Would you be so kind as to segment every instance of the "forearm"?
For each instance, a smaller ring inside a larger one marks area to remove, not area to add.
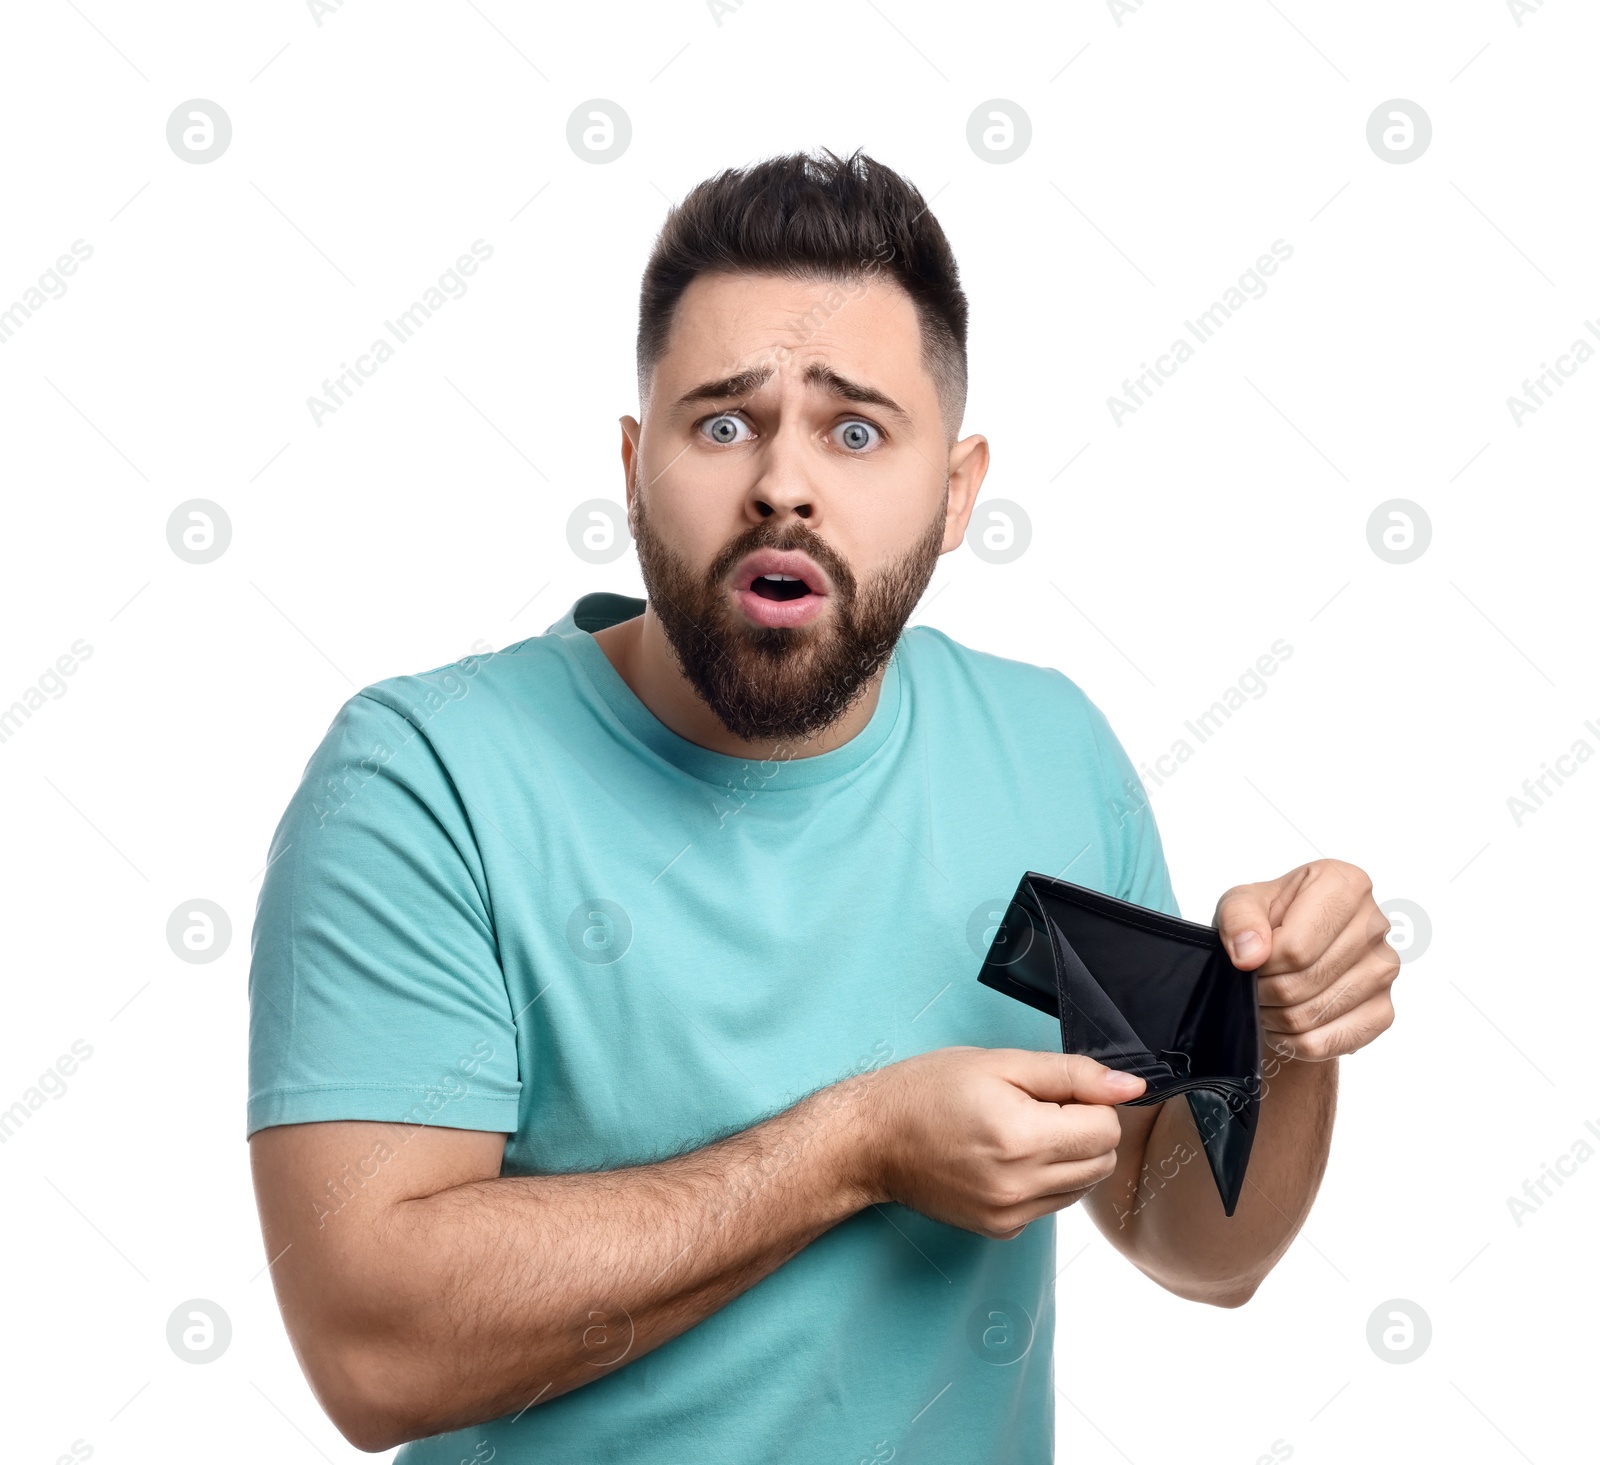
[[[1308,1214],[1325,1172],[1336,1104],[1338,1062],[1284,1061],[1269,1051],[1264,1054],[1262,1096],[1245,1184],[1232,1218],[1225,1214],[1188,1103],[1180,1096],[1160,1105],[1140,1148],[1119,1160],[1118,1171],[1090,1195],[1091,1208],[1102,1230],[1134,1264],[1173,1293],[1226,1307],[1244,1303],[1291,1244]]]
[[[373,1220],[376,1244],[360,1248],[347,1267],[318,1269],[338,1276],[340,1297],[319,1296],[315,1304],[324,1339],[325,1403],[349,1436],[371,1449],[500,1417],[579,1387],[657,1347],[720,1308],[871,1199],[857,1172],[860,1079],[822,1090],[769,1121],[685,1156],[646,1166],[583,1174],[477,1180],[389,1206]]]

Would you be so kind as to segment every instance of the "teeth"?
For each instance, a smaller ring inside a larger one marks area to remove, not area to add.
[[[798,581],[799,577],[779,574],[767,574],[760,577],[764,579],[781,582],[793,582]]]

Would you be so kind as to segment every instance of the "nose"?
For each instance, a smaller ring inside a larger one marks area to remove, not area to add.
[[[784,421],[769,439],[758,459],[759,468],[746,496],[746,514],[751,522],[796,518],[815,524],[820,508],[814,484],[807,470],[802,430],[793,421]]]

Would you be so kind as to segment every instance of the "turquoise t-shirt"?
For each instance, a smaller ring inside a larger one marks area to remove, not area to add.
[[[433,1124],[506,1133],[505,1176],[585,1171],[659,1161],[749,1126],[848,1074],[957,1043],[1061,1051],[1057,1022],[975,980],[994,927],[1024,870],[1040,871],[1177,915],[1157,830],[1134,770],[1100,710],[1062,673],[968,649],[930,626],[902,633],[868,726],[838,750],[802,759],[749,762],[681,739],[650,714],[615,671],[590,632],[643,611],[640,599],[586,595],[549,631],[495,653],[371,685],[345,702],[309,763],[272,842],[251,945],[248,1128],[339,1119]],[[704,1465],[705,1460],[973,1464],[1052,1459],[1055,1222],[1046,1216],[1009,1241],[986,1239],[890,1203],[858,1212],[692,1329],[616,1371],[520,1414],[402,1447],[401,1465],[451,1465],[492,1451],[500,1465],[561,1461]]]

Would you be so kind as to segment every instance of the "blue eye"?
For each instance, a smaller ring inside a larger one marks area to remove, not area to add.
[[[839,441],[848,449],[859,452],[874,446],[881,438],[881,434],[877,428],[868,423],[858,420],[852,420],[840,425],[837,430]]]
[[[748,439],[739,435],[740,430],[748,427],[739,417],[729,414],[723,414],[710,419],[703,425],[702,432],[713,441],[721,445],[731,445]]]

